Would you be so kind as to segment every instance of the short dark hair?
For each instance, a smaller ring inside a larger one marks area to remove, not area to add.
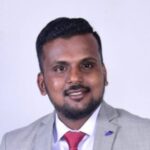
[[[93,30],[92,26],[90,25],[88,21],[82,18],[74,18],[60,17],[62,18],[58,18],[50,22],[42,29],[37,38],[36,43],[36,47],[37,55],[39,63],[39,65],[42,72],[42,61],[43,49],[43,45],[47,43],[48,42],[60,37],[64,38],[68,38],[75,35],[80,35],[88,33],[92,33],[93,35],[96,39],[98,43],[99,47],[99,51],[101,59],[101,63],[103,64],[103,59],[102,50],[101,41],[99,36],[97,32]]]

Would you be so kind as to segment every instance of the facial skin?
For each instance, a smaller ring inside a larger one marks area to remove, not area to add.
[[[44,95],[48,94],[49,97],[55,108],[58,115],[61,120],[65,122],[65,119],[73,120],[77,120],[88,117],[95,110],[102,100],[106,81],[106,72],[105,65],[101,64],[100,55],[98,49],[98,44],[96,40],[92,34],[85,34],[73,36],[69,38],[58,38],[45,44],[43,47],[43,72],[38,75],[38,83],[40,91]]]

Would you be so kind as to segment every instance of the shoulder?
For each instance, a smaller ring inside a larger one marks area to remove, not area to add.
[[[125,127],[130,128],[128,127],[141,128],[139,127],[143,128],[148,129],[150,130],[150,119],[146,118],[143,118],[137,115],[135,115],[123,109],[115,108],[111,106],[104,102],[103,101],[102,108],[102,109],[100,113],[102,113],[102,115],[100,115],[105,117],[103,118],[108,118],[106,119],[113,123],[119,125],[121,127]]]
[[[142,126],[146,126],[150,128],[150,119],[141,117],[137,115],[131,113],[123,109],[120,109],[116,108],[116,110],[119,115],[118,119],[118,123],[131,125],[134,124],[138,124],[140,126],[141,125]]]
[[[101,106],[100,112],[99,115],[98,128],[96,128],[100,131],[102,131],[103,130],[99,128],[102,128],[106,130],[110,130],[113,131],[114,135],[114,149],[127,149],[133,150],[137,149],[140,150],[144,149],[145,150],[149,150],[150,148],[150,124],[150,120],[145,118],[140,117],[129,112],[125,110],[116,108],[113,107],[104,102],[103,102]]]
[[[143,118],[139,116],[132,114],[125,110],[120,109],[116,109],[119,115],[113,123],[117,124],[118,126],[118,133],[116,143],[118,142],[119,143],[118,146],[121,142],[121,145],[125,145],[123,146],[125,147],[139,147],[135,149],[142,149],[144,148],[145,150],[150,148],[150,120],[146,118]],[[131,148],[133,149],[135,148]]]
[[[138,143],[141,143],[141,139],[143,142],[143,140],[150,146],[148,140],[149,142],[150,136],[150,119],[144,118],[141,117],[133,114],[125,110],[120,109],[116,109],[117,113],[118,111],[119,116],[120,117],[116,118],[115,123],[117,123],[119,127],[119,135],[121,135],[121,137],[126,137],[126,138],[130,136],[131,137],[130,140],[133,141],[135,141],[132,139],[136,139],[135,142],[138,141]]]
[[[20,144],[24,143],[24,145],[32,145],[28,143],[33,142],[33,140],[36,135],[42,127],[42,126],[47,125],[49,125],[53,123],[54,117],[53,118],[54,114],[54,113],[50,114],[49,114],[37,120],[25,127],[20,128],[9,132],[4,135],[3,137],[0,149],[6,145],[8,144],[9,145],[14,145],[15,148],[15,145],[19,145],[20,142]],[[3,150],[5,148],[2,148],[2,149]]]
[[[24,132],[24,134],[29,132],[30,134],[35,131],[41,126],[44,124],[45,124],[49,123],[52,119],[53,117],[53,113],[51,114],[49,114],[42,117],[30,124],[24,127],[11,131],[6,134],[16,135],[22,133],[23,134]]]

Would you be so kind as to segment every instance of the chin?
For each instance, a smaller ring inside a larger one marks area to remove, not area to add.
[[[61,107],[57,105],[55,105],[55,109],[64,116],[69,119],[76,120],[81,119],[85,117],[90,116],[90,114],[92,114],[100,104],[101,102],[101,100],[97,101],[92,101],[88,104],[87,105],[87,106],[83,108],[79,107],[81,108],[77,107],[79,108],[75,107],[75,108],[70,106],[69,104],[65,104],[62,106]]]

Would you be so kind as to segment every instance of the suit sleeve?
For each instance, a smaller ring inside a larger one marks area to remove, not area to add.
[[[6,135],[4,135],[2,139],[1,145],[0,146],[0,150],[6,150]]]

